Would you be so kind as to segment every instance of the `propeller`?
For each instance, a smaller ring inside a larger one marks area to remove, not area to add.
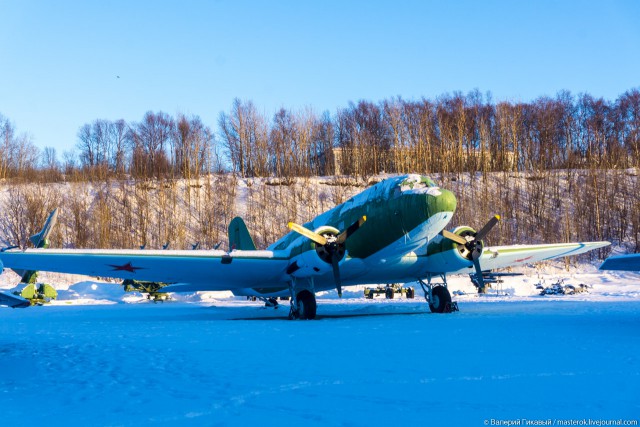
[[[339,297],[342,297],[342,291],[339,264],[345,253],[345,244],[349,237],[359,229],[366,220],[366,216],[362,216],[345,230],[336,235],[326,234],[322,235],[292,222],[288,222],[288,227],[292,230],[310,239],[318,245],[316,250],[321,259],[331,264],[335,283]]]
[[[469,232],[465,234],[458,235],[443,229],[441,234],[446,238],[459,244],[458,251],[459,249],[461,255],[473,263],[476,273],[476,277],[481,291],[484,291],[485,285],[479,260],[483,250],[483,245],[482,241],[491,230],[500,220],[500,215],[495,215],[476,233]]]

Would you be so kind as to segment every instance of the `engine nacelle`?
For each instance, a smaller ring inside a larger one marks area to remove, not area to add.
[[[287,273],[295,277],[305,277],[317,275],[322,275],[328,272],[332,271],[332,264],[331,255],[326,249],[326,247],[312,242],[311,247],[316,250],[308,250],[293,258],[293,261],[288,268]],[[336,236],[340,233],[338,229],[330,226],[322,226],[313,231],[321,235],[331,241],[335,241]],[[337,248],[339,260],[342,261],[345,255],[345,250],[343,245]]]
[[[475,242],[471,249],[464,245],[458,243],[439,235],[428,244],[427,249],[427,271],[431,272],[454,271],[467,267],[472,267],[472,257],[473,253],[477,253],[481,254],[484,246],[482,241]],[[451,232],[470,241],[475,236],[476,232],[473,228],[466,226],[458,226]]]

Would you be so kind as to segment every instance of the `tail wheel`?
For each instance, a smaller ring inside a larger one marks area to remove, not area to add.
[[[299,319],[315,319],[316,315],[316,311],[317,307],[315,295],[311,291],[305,290],[300,292],[297,296],[298,307],[299,311]]]
[[[435,286],[432,290],[432,297],[429,303],[429,307],[432,313],[444,313],[448,306],[449,308],[452,300],[450,294],[447,288],[443,286]]]

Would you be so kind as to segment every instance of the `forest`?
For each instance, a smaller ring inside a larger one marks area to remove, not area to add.
[[[10,119],[0,115],[1,231],[7,244],[26,245],[27,236],[36,231],[52,207],[62,207],[53,245],[59,247],[133,248],[144,245],[157,248],[168,243],[174,248],[226,246],[226,225],[236,215],[244,216],[261,249],[285,233],[287,221],[305,222],[390,173],[426,173],[458,196],[458,211],[452,223],[479,227],[495,212],[504,217],[490,244],[534,243],[585,240],[609,240],[626,252],[640,252],[640,200],[638,180],[640,169],[640,89],[629,90],[612,102],[586,94],[558,93],[555,98],[542,97],[529,102],[496,102],[477,91],[417,100],[389,99],[378,102],[358,101],[334,112],[315,113],[311,107],[297,111],[281,109],[269,118],[250,101],[234,100],[230,110],[219,114],[216,131],[205,125],[199,116],[172,115],[162,112],[147,112],[140,122],[98,119],[79,127],[75,149],[58,156],[54,148],[37,149],[26,134],[19,134]],[[602,257],[608,254],[603,251],[591,256]]]

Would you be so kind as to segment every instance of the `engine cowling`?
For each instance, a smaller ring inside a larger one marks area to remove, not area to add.
[[[339,262],[343,260],[346,253],[344,244],[339,244],[335,243],[337,237],[340,233],[339,229],[329,226],[322,226],[313,231],[321,235],[326,238],[329,243],[326,245],[322,245],[312,242],[311,245],[316,250],[308,250],[294,258],[287,271],[287,273],[295,277],[305,277],[324,274],[328,272],[332,271],[332,253],[328,250],[327,246],[334,243],[337,245],[335,250],[338,255]]]
[[[472,260],[475,253],[476,256],[481,255],[485,244],[481,241],[475,241],[476,230],[467,226],[459,226],[452,230],[453,233],[472,243],[468,246],[457,243],[440,235],[431,241],[427,247],[427,270],[431,272],[453,271],[467,267],[473,267]]]

